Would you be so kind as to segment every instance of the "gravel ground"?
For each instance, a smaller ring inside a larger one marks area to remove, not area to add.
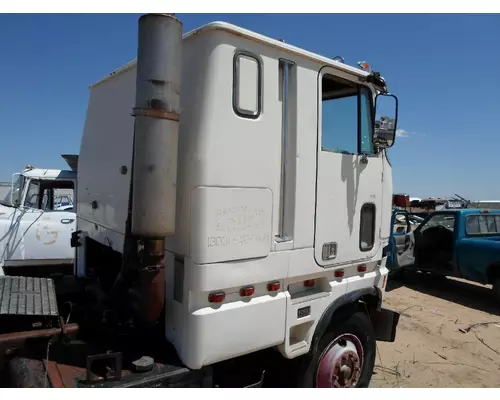
[[[417,273],[407,273],[402,280],[390,280],[388,284],[385,305],[401,313],[395,343],[377,343],[378,351],[375,371],[370,387],[411,387],[415,388],[434,387],[500,387],[500,306],[495,304],[488,287],[457,279],[432,277]]]

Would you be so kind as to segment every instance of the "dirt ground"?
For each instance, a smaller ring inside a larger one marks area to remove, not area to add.
[[[448,278],[436,278],[417,273],[407,273],[403,279],[388,281],[385,305],[401,313],[395,343],[379,343],[375,370],[370,387],[383,387],[387,388],[400,387],[422,388],[427,387],[500,387],[500,304],[496,306],[490,292],[490,287],[478,285],[465,281]],[[483,324],[472,327],[473,324]]]

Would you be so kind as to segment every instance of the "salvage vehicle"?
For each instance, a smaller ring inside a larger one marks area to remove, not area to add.
[[[392,219],[392,230],[389,248],[388,268],[393,272],[406,268],[427,272],[437,275],[461,278],[478,283],[493,285],[493,294],[500,302],[500,210],[459,209],[437,211],[427,217],[413,230],[410,222],[411,214],[404,210],[395,210]]]
[[[14,174],[10,190],[0,202],[0,275],[4,274],[44,276],[58,271],[72,274],[75,257],[75,249],[71,248],[70,238],[76,227],[76,215],[73,203],[73,197],[76,192],[77,174],[75,170],[63,170],[36,168],[32,166],[26,166],[23,172]],[[68,162],[74,155],[63,155],[64,159]]]
[[[75,282],[9,276],[0,279],[0,346],[7,350],[4,380],[8,386],[95,387],[248,387],[275,386],[282,376],[285,386],[342,388],[368,386],[374,369],[377,340],[394,342],[399,313],[382,307],[388,271],[383,249],[389,243],[392,193],[392,172],[385,150],[394,144],[398,109],[397,97],[389,93],[384,79],[376,72],[350,66],[224,22],[213,22],[182,36],[182,23],[172,15],[148,14],[139,19],[138,58],[92,86],[78,160],[77,225],[70,242],[76,249]]]
[[[426,219],[410,213],[403,213],[395,215],[396,220],[394,221],[393,228],[397,232],[402,233],[400,232],[405,232],[409,222],[412,230],[416,229],[416,228]],[[402,210],[405,211],[407,210]]]

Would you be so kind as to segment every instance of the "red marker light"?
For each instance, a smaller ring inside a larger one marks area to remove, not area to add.
[[[336,278],[340,278],[344,277],[344,270],[342,269],[343,270],[339,270],[335,271],[334,275]]]
[[[365,71],[369,69],[370,67],[368,63],[364,61],[359,61],[358,63],[358,67],[361,69],[365,70]]]
[[[218,293],[213,293],[209,294],[208,299],[210,303],[220,303],[224,301],[225,297],[225,293],[223,292],[216,292]]]
[[[311,287],[315,286],[315,280],[313,279],[309,279],[311,280],[305,280],[303,283],[304,287]]]
[[[244,297],[248,297],[253,295],[255,293],[255,289],[252,285],[252,287],[248,287],[240,289],[240,296]]]
[[[367,271],[367,267],[364,263],[363,265],[359,265],[357,268],[359,273],[360,272],[365,272]]]
[[[275,292],[280,290],[280,283],[278,282],[272,282],[274,283],[269,283],[267,286],[267,290],[271,292]]]

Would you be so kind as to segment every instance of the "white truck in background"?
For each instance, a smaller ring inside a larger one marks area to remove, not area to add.
[[[57,272],[72,272],[75,258],[75,250],[71,246],[70,240],[76,226],[76,213],[74,201],[76,193],[77,181],[76,164],[78,156],[70,155],[63,155],[64,159],[75,169],[65,170],[45,169],[26,166],[23,172],[14,174],[10,190],[0,202],[0,274],[13,275],[24,275],[47,276]]]
[[[0,325],[0,345],[9,348],[7,385],[67,387],[180,387],[275,386],[281,377],[284,386],[321,387],[368,387],[376,358],[376,340],[394,341],[399,314],[382,307],[388,271],[386,267],[392,209],[392,174],[385,150],[394,144],[397,118],[397,99],[389,94],[384,79],[377,73],[353,67],[224,22],[213,22],[182,36],[182,23],[172,15],[148,14],[140,18],[138,58],[92,86],[78,161],[77,226],[70,243],[76,248],[75,293],[56,297],[51,279],[35,280],[32,286],[44,288],[34,295],[36,312],[2,306],[11,301],[14,284],[16,299],[33,296],[22,277],[0,278],[0,312],[12,322]],[[63,336],[68,340],[43,342]]]

